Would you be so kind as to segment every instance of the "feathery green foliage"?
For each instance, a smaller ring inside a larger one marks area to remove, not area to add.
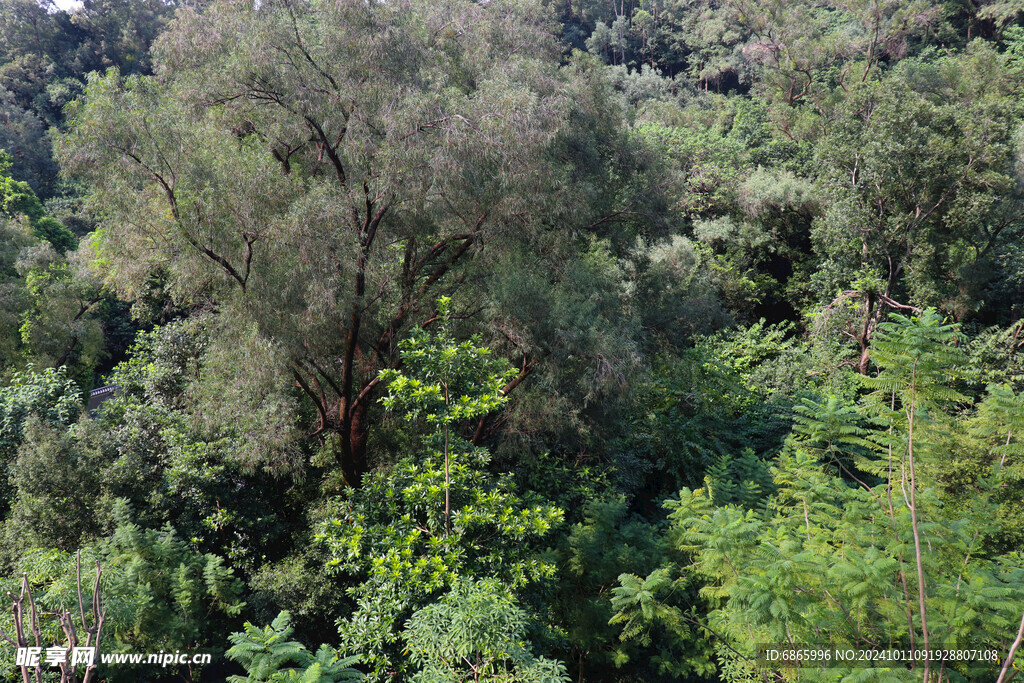
[[[229,638],[232,644],[226,653],[229,658],[240,663],[248,671],[246,676],[228,676],[229,683],[343,683],[363,680],[363,675],[352,666],[360,660],[358,656],[341,658],[333,648],[322,644],[315,654],[310,652],[300,643],[289,640],[294,631],[288,611],[282,611],[269,626],[260,628],[246,621],[243,632],[233,633]]]
[[[871,354],[879,373],[862,379],[870,392],[854,407],[832,399],[823,404],[806,400],[798,408],[792,436],[773,470],[772,493],[760,510],[721,500],[712,480],[706,489],[684,490],[678,500],[667,501],[674,544],[692,559],[677,569],[689,580],[704,582],[699,594],[711,605],[705,626],[729,680],[743,680],[753,672],[754,644],[797,644],[861,648],[910,647],[992,647],[1007,652],[1024,605],[1024,565],[1019,554],[991,544],[999,532],[998,511],[1006,481],[1005,463],[1015,461],[1016,453],[1002,460],[1009,416],[1017,414],[1016,397],[1005,391],[992,394],[980,408],[972,438],[988,441],[987,463],[973,486],[970,506],[955,506],[936,475],[951,449],[959,447],[950,408],[967,400],[951,386],[964,356],[953,344],[959,332],[933,311],[913,317],[898,316],[881,327]],[[612,604],[634,606],[615,617],[625,624],[623,636],[637,635],[656,627],[673,628],[680,616],[661,608],[656,597],[670,585],[668,570],[661,568],[644,580],[624,574]],[[992,664],[960,662],[929,671],[930,676],[976,678]],[[833,668],[812,675],[840,678],[855,671]],[[871,485],[857,476],[866,469],[877,478]],[[916,677],[929,665],[918,662],[911,667]]]

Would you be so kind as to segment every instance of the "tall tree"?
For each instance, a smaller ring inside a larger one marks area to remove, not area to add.
[[[907,60],[879,81],[854,88],[828,124],[830,133],[817,147],[826,207],[811,236],[822,263],[812,282],[829,295],[841,292],[828,311],[838,311],[840,302],[856,302],[854,319],[847,319],[847,334],[857,340],[861,353],[858,369],[867,373],[870,340],[878,324],[894,309],[914,310],[914,306],[940,306],[962,319],[980,309],[987,287],[1017,267],[1012,245],[1019,237],[1022,200],[1014,164],[1014,142],[1019,118],[1018,80],[1006,58],[978,41],[963,54]]]
[[[584,286],[599,299],[616,299],[614,275],[565,264],[593,247],[584,227],[606,227],[625,210],[608,205],[608,174],[591,173],[596,154],[580,141],[601,144],[617,138],[615,112],[577,68],[558,69],[544,10],[529,2],[312,2],[223,0],[201,13],[183,8],[156,50],[156,78],[123,77],[116,72],[93,79],[60,147],[64,165],[91,180],[96,203],[108,218],[94,240],[110,281],[129,297],[141,297],[157,276],[180,302],[215,302],[224,323],[256,331],[253,342],[272,344],[286,361],[281,371],[306,394],[320,416],[314,431],[338,435],[337,461],[348,484],[358,485],[367,466],[368,416],[380,370],[399,363],[396,342],[412,324],[431,322],[436,295],[453,292],[456,310],[483,315],[518,352],[522,378],[559,342],[577,344],[572,353],[604,365],[629,353],[599,349],[577,335],[537,335],[553,290],[575,291]],[[604,335],[627,324],[597,315],[589,322]],[[538,353],[522,354],[524,339],[540,339]],[[524,297],[545,303],[521,315]],[[571,120],[574,136],[562,131]]]

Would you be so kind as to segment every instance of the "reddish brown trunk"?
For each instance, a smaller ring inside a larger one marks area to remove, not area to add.
[[[339,464],[345,484],[354,488],[361,488],[363,475],[367,470],[367,444],[368,436],[367,403],[361,402],[354,407],[343,423],[338,435],[340,444],[341,456]]]

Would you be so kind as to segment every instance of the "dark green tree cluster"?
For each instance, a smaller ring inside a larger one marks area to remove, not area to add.
[[[91,605],[75,618],[106,652],[209,651],[214,664],[147,671],[155,681],[597,682],[926,680],[1007,682],[1020,675],[1024,637],[1024,249],[1024,5],[1015,0],[643,0],[639,2],[472,0],[89,0],[70,12],[36,0],[0,4],[0,300],[0,572],[12,601],[0,629],[54,648],[68,641],[68,613],[98,565]],[[886,666],[785,668],[758,658],[763,645],[842,649],[937,648],[995,653],[974,661],[918,661]],[[109,664],[91,674],[103,680],[137,680],[138,671]],[[85,411],[87,390],[115,386],[100,409]],[[56,668],[3,674],[58,680]]]
[[[0,149],[5,149],[12,156],[14,176],[47,199],[62,193],[51,148],[52,131],[64,125],[64,106],[82,93],[87,74],[114,66],[131,73],[147,73],[151,70],[150,46],[180,3],[157,0],[134,2],[123,0],[86,0],[77,9],[61,10],[51,1],[11,0],[0,7],[0,115],[5,123],[0,128]]]

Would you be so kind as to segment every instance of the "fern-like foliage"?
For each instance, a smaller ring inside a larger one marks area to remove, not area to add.
[[[992,452],[998,455],[1000,467],[1020,464],[1024,456],[1024,393],[1015,393],[1009,385],[988,385],[987,394],[978,406],[977,416],[972,425],[972,434],[992,446]]]
[[[851,467],[855,457],[863,455],[870,449],[870,444],[865,438],[867,431],[864,426],[864,419],[855,405],[831,394],[821,403],[805,397],[794,407],[793,428],[789,441],[791,445],[796,445],[806,452],[819,455],[822,461],[836,464],[841,470]]]
[[[261,628],[248,622],[244,623],[244,631],[229,636],[232,646],[226,653],[229,658],[240,663],[247,671],[247,676],[232,676],[228,678],[229,683],[343,683],[363,680],[363,674],[352,667],[360,660],[358,656],[341,658],[335,649],[322,644],[315,654],[310,653],[304,645],[290,639],[294,631],[288,611],[282,611],[269,626]]]
[[[862,383],[871,391],[863,399],[862,412],[873,419],[878,427],[869,437],[880,457],[874,462],[863,462],[864,469],[877,476],[902,480],[910,456],[937,461],[942,460],[952,447],[949,442],[951,413],[970,399],[954,388],[955,381],[962,375],[966,361],[956,325],[947,322],[933,309],[928,309],[918,316],[893,315],[891,321],[881,324],[872,345],[872,358],[878,371],[872,376],[861,376]],[[926,468],[917,468],[914,479],[930,479]]]
[[[982,387],[1005,382],[1018,392],[1024,389],[1024,353],[1021,353],[1024,342],[1021,338],[1022,327],[1019,321],[1007,327],[994,326],[981,330],[971,338],[966,346],[969,362],[967,379],[973,384]]]
[[[660,568],[655,570],[644,579],[630,574],[624,574],[619,577],[620,585],[612,589],[612,606],[616,613],[609,622],[615,624],[623,624],[622,640],[637,638],[644,644],[650,644],[650,628],[654,625],[656,616],[678,628],[684,628],[678,609],[658,601],[658,594],[671,591],[675,583],[666,568]]]
[[[728,453],[721,454],[709,467],[705,479],[715,503],[721,505],[735,504],[747,508],[752,508],[762,503],[766,496],[770,494],[773,488],[769,464],[758,456],[752,449],[746,448],[738,458]]]
[[[962,374],[966,356],[957,344],[959,337],[957,325],[947,322],[933,309],[928,309],[919,316],[908,317],[893,313],[891,321],[880,324],[875,338],[872,343],[872,359],[878,371],[874,376],[864,376],[862,381],[870,391],[866,405],[874,407],[881,416],[894,417],[903,414],[912,406],[925,415],[930,410],[940,410],[954,403],[966,402],[967,398],[952,387],[953,380]]]
[[[629,573],[619,575],[619,585],[612,589],[611,605],[615,613],[608,623],[621,626],[620,639],[625,642],[635,641],[645,648],[651,648],[656,641],[673,643],[672,647],[653,648],[651,659],[659,673],[676,677],[691,675],[706,676],[714,671],[707,642],[703,638],[693,607],[682,607],[673,597],[687,590],[687,581],[681,577],[674,577],[672,568],[663,567],[653,570],[645,579]]]
[[[1016,476],[1023,449],[1016,437],[1024,427],[1024,400],[1007,385],[991,386],[975,417],[964,418],[966,399],[955,387],[964,367],[956,329],[932,310],[915,317],[894,316],[876,336],[875,374],[862,380],[869,392],[858,404],[804,400],[795,410],[793,431],[775,463],[767,503],[753,508],[740,504],[733,463],[724,458],[711,467],[705,488],[685,491],[668,503],[671,541],[683,559],[681,565],[660,568],[646,577],[623,575],[611,598],[624,636],[641,639],[658,627],[690,622],[682,611],[667,609],[668,597],[681,584],[702,581],[699,594],[710,607],[700,627],[713,635],[720,675],[730,682],[748,681],[755,672],[755,643],[770,643],[860,648],[923,647],[926,632],[931,647],[990,647],[1006,653],[1014,638],[1024,606],[1024,562],[1008,530],[1023,518],[1024,476]],[[899,671],[830,668],[820,677],[801,669],[797,680],[921,680],[922,665]],[[991,680],[991,669],[959,661],[929,674],[931,680]],[[775,670],[763,680],[788,680],[793,671]]]

